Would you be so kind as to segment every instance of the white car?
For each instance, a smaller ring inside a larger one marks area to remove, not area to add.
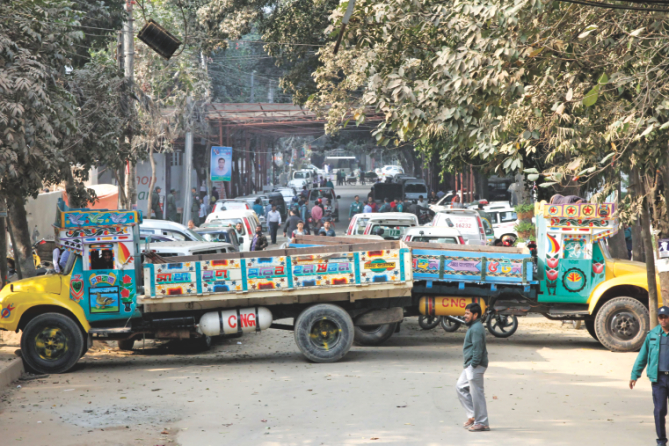
[[[419,226],[418,218],[414,214],[406,213],[388,212],[390,213],[361,213],[353,216],[345,235],[377,235],[372,230],[377,228],[368,225],[370,223],[377,223],[382,226],[397,228],[398,227],[412,227]]]
[[[404,241],[409,242],[435,243],[465,244],[465,241],[458,229],[447,227],[416,227],[408,230],[405,235]]]
[[[288,186],[297,190],[302,190],[305,185],[310,190],[313,186],[313,180],[314,176],[313,171],[309,170],[301,170],[293,172],[292,179],[288,182]]]
[[[450,209],[435,214],[431,226],[436,227],[442,227],[455,228],[461,233],[467,244],[476,245],[486,245],[489,237],[493,241],[494,236],[492,228],[485,228],[480,216],[476,210],[464,209]]]
[[[381,167],[381,172],[378,174],[384,181],[387,176],[393,177],[398,174],[403,174],[404,172],[403,168],[401,166],[393,165],[387,165],[382,168]]]
[[[193,241],[202,242],[206,240],[200,235],[181,224],[172,221],[152,219],[144,219],[140,225],[140,234],[144,234],[159,235],[171,238],[172,240],[179,241]]]
[[[199,227],[203,228],[224,227],[231,227],[235,228],[238,223],[242,223],[242,228],[237,234],[241,251],[250,251],[252,239],[256,231],[256,227],[261,225],[261,224],[255,212],[251,211],[237,210],[239,211],[224,211],[211,213],[207,218],[205,223]]]
[[[219,242],[194,242],[190,241],[186,242],[182,241],[180,242],[170,242],[152,243],[147,246],[143,244],[141,248],[143,253],[147,251],[155,253],[161,257],[177,257],[199,255],[219,254],[224,253],[236,252],[236,250],[231,244]]]
[[[514,239],[517,238],[517,233],[514,228],[518,222],[516,211],[505,201],[497,201],[484,206],[483,210],[490,216],[495,238],[499,240],[506,236],[512,236]],[[469,206],[470,209],[478,209],[478,205]]]

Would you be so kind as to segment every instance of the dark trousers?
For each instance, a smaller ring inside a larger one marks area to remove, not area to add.
[[[654,414],[657,438],[657,445],[667,445],[666,427],[667,403],[669,395],[669,376],[659,373],[657,382],[652,384],[652,394],[654,406]]]
[[[276,245],[277,233],[279,227],[279,223],[277,222],[269,222],[269,226],[271,237],[271,243]]]

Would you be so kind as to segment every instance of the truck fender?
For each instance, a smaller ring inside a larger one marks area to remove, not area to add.
[[[61,312],[64,314],[71,314],[87,334],[91,327],[81,306],[72,300],[64,301],[59,299],[57,295],[52,296],[41,293],[36,295],[31,293],[15,293],[9,301],[15,303],[9,317],[2,320],[3,324],[6,329],[10,331],[17,331],[23,322],[24,316],[33,317],[39,314],[50,312]],[[7,298],[3,299],[9,303]]]
[[[610,290],[617,287],[638,287],[648,292],[648,285],[646,272],[641,273],[628,274],[605,281],[601,283],[592,291],[588,302],[589,304],[589,314],[594,315],[596,309],[600,300],[605,293]],[[628,296],[630,292],[623,292],[620,296]],[[659,289],[659,278],[658,280],[658,291]]]

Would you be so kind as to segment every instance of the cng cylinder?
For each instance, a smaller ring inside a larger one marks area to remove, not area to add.
[[[198,331],[202,334],[210,336],[229,335],[239,333],[246,333],[259,331],[269,328],[273,320],[272,314],[269,309],[262,307],[254,307],[249,308],[209,312],[204,314],[199,321]]]
[[[419,310],[422,315],[437,316],[464,316],[466,306],[471,303],[476,303],[480,305],[483,312],[485,311],[486,307],[485,301],[481,298],[468,298],[460,297],[438,296],[432,297],[422,297],[419,301]]]

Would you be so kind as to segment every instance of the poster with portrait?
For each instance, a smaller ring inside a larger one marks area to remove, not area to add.
[[[225,147],[213,146],[211,149],[210,174],[210,178],[212,182],[231,181],[232,157],[232,147]]]

